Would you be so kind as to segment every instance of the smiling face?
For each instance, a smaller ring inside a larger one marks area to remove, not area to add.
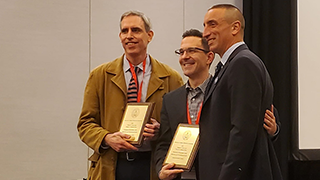
[[[131,15],[123,18],[120,25],[121,30],[120,31],[119,36],[126,55],[129,60],[134,59],[141,56],[145,57],[147,51],[147,47],[148,43],[152,40],[153,34],[154,33],[150,30],[148,33],[145,29],[145,26],[143,21],[140,16]]]
[[[182,39],[180,49],[184,51],[180,56],[179,61],[181,67],[184,74],[185,75],[189,77],[189,79],[206,79],[208,75],[209,71],[209,67],[211,63],[213,60],[214,56],[212,52],[208,52],[208,53],[205,52],[194,48],[204,49],[203,45],[202,47],[201,37],[189,36]],[[188,49],[193,49],[189,52]]]
[[[211,51],[218,54],[222,57],[225,52],[234,44],[238,42],[243,41],[243,32],[244,26],[243,17],[241,13],[237,9],[233,8],[228,9],[224,8],[215,8],[209,10],[206,14],[204,18],[204,24],[203,22],[204,28],[203,37],[207,39]]]
[[[203,35],[207,40],[210,47],[210,50],[214,52],[219,54],[222,58],[222,56],[226,50],[230,47],[230,40],[232,37],[231,29],[232,27],[226,20],[224,15],[226,10],[222,8],[218,8],[220,9],[212,9],[207,12],[204,18],[204,30]]]

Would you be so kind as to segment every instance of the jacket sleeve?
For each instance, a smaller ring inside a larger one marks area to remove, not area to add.
[[[278,138],[280,132],[281,126],[280,117],[277,109],[274,107],[274,114],[276,122],[277,128],[277,129],[274,136],[272,137],[271,138],[272,142],[275,142]]]
[[[100,79],[93,73],[95,72],[91,72],[87,82],[84,94],[83,105],[79,120],[77,127],[79,133],[80,139],[97,153],[100,154],[101,149],[100,148],[102,142],[105,136],[105,135],[109,132],[101,127],[99,108],[99,99],[97,87],[98,82]]]
[[[162,108],[160,118],[161,116],[161,123],[160,130],[159,135],[160,133],[159,139],[158,139],[155,151],[155,155],[156,171],[158,173],[160,172],[163,163],[168,150],[171,142],[172,140],[172,134],[169,122],[166,106],[166,95],[163,100]]]

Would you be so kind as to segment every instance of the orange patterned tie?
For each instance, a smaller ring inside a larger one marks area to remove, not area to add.
[[[137,102],[138,92],[138,81],[136,85],[134,78],[132,73],[132,77],[130,81],[127,93],[128,97],[128,103]],[[139,68],[137,67],[135,67],[136,76],[138,74]]]

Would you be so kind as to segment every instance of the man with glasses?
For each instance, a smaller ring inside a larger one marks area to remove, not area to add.
[[[202,33],[195,29],[191,29],[183,33],[180,49],[176,50],[175,53],[179,55],[179,62],[183,72],[188,78],[188,82],[183,86],[165,95],[163,99],[163,105],[161,113],[161,119],[160,136],[156,148],[155,156],[156,158],[156,168],[160,179],[171,179],[176,178],[178,174],[182,173],[183,169],[172,169],[175,164],[170,164],[162,166],[165,157],[176,129],[179,123],[198,124],[200,116],[202,104],[205,94],[206,87],[212,76],[209,72],[210,66],[214,58],[214,54],[210,51],[206,40],[202,37]]]
[[[153,37],[153,33],[149,19],[143,13],[135,11],[129,11],[122,15],[120,21],[120,31],[119,35],[125,54],[115,60],[101,65],[93,70],[90,74],[85,91],[82,110],[78,124],[79,138],[95,152],[89,159],[91,163],[87,179],[94,180],[154,180],[158,179],[152,159],[152,151],[155,147],[155,142],[159,128],[160,112],[162,105],[162,99],[163,95],[181,86],[183,81],[179,74],[168,66],[163,64],[156,60],[147,53],[147,46]],[[119,131],[121,122],[125,107],[127,102],[155,102],[155,107],[150,122],[145,126],[143,134],[145,138],[143,145],[140,147],[136,147],[125,141],[131,137]]]

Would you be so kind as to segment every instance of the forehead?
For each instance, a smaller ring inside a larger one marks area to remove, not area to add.
[[[202,47],[201,38],[199,37],[191,36],[187,36],[189,37],[184,37],[186,38],[182,39],[181,44],[181,48],[196,47]]]
[[[225,15],[225,11],[227,11],[223,8],[217,8],[215,9],[211,9],[208,11],[207,12],[205,15],[204,20],[204,24],[205,24],[212,21],[218,22],[224,20]]]
[[[129,15],[131,16],[127,16],[122,19],[121,24],[121,29],[126,28],[138,27],[142,29],[146,28],[144,27],[144,23],[141,17],[133,15]]]

